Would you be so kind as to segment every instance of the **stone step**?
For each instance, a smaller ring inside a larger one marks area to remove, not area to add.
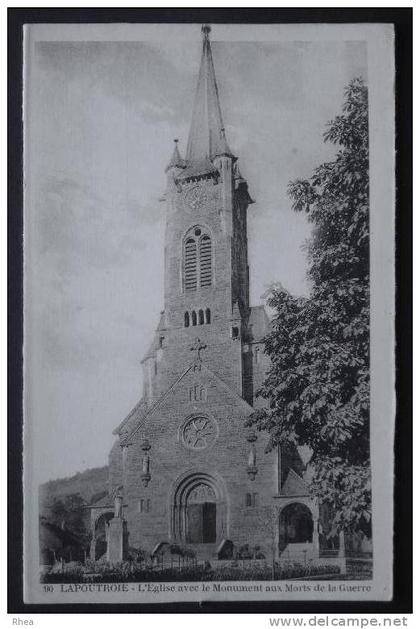
[[[289,543],[280,554],[280,559],[301,560],[310,559],[316,555],[314,543]]]
[[[213,560],[217,558],[217,544],[212,543],[210,544],[200,544],[188,545],[196,554],[196,560],[208,560],[213,559]]]

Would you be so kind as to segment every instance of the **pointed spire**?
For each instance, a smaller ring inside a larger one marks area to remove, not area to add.
[[[233,155],[226,140],[221,111],[209,36],[211,29],[209,25],[203,25],[202,29],[203,37],[203,48],[197,86],[194,103],[193,113],[186,153],[187,171],[194,171],[199,175],[198,171],[208,172],[215,169],[211,162],[218,155]]]
[[[178,147],[178,139],[174,139],[174,144],[175,144],[171,159],[166,168],[165,171],[166,172],[172,168],[184,168],[185,166],[185,160],[183,160],[180,154]]]

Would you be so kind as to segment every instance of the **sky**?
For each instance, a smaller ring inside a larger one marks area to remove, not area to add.
[[[197,25],[184,25],[184,38],[143,41],[37,41],[29,58],[26,89],[26,179],[30,183],[25,212],[25,305],[26,421],[32,431],[31,449],[39,482],[105,464],[114,438],[112,432],[142,395],[141,362],[163,307],[163,241],[166,205],[160,201],[165,188],[165,168],[177,137],[181,153],[185,151],[201,52],[200,30]],[[361,42],[331,41],[218,41],[216,26],[212,33],[212,49],[227,138],[255,201],[248,211],[251,304],[259,304],[269,284],[280,281],[292,294],[308,294],[304,242],[311,232],[304,216],[293,212],[286,192],[289,181],[310,176],[314,167],[333,156],[336,149],[322,142],[326,123],[341,111],[344,88],[354,76],[366,76],[366,48]]]

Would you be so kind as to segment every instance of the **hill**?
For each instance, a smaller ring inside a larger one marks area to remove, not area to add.
[[[40,485],[39,492],[40,515],[47,517],[50,515],[49,510],[50,505],[57,499],[62,499],[71,494],[79,494],[84,501],[88,504],[106,494],[108,490],[108,466],[97,468],[92,468],[76,474],[70,477],[63,478],[52,480]]]

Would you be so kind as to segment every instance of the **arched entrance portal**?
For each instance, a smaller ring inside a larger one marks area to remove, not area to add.
[[[280,552],[284,550],[288,544],[309,543],[313,543],[313,535],[314,527],[312,514],[309,508],[304,503],[291,503],[284,508],[280,513],[279,530],[279,548]]]
[[[172,506],[171,536],[175,540],[182,543],[197,545],[218,543],[227,536],[227,511],[225,493],[221,482],[211,475],[206,473],[192,473],[179,480],[174,492]]]
[[[94,533],[91,544],[91,558],[95,560],[99,559],[106,554],[107,550],[107,529],[109,521],[114,517],[114,512],[105,512],[100,515],[95,522]]]
[[[217,503],[215,493],[211,486],[203,482],[194,487],[190,493],[186,497],[186,542],[191,544],[212,543],[216,543],[216,527]]]

